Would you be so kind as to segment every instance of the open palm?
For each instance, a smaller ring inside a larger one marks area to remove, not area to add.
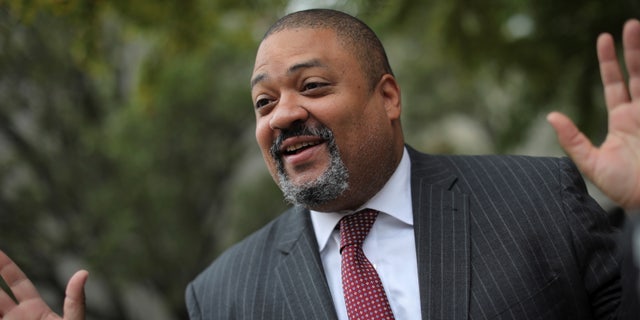
[[[614,201],[626,209],[631,210],[640,208],[640,20],[630,20],[625,25],[623,32],[624,57],[629,76],[628,84],[626,81],[616,55],[613,37],[608,34],[603,34],[598,38],[597,49],[608,114],[608,131],[605,141],[598,147],[594,146],[584,134],[580,132],[571,120],[564,115],[556,112],[549,113],[548,120],[556,131],[561,145],[584,174],[597,186]]]
[[[0,251],[0,275],[5,281],[16,298],[17,302],[12,299],[9,295],[0,289],[0,319],[5,320],[52,320],[56,319],[71,320],[83,320],[85,309],[83,288],[89,274],[83,270],[76,272],[72,277],[67,285],[65,302],[64,303],[64,317],[55,314],[43,300],[33,284],[20,269],[4,252]]]

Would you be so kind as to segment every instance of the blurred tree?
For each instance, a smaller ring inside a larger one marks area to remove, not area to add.
[[[495,149],[487,152],[504,152],[511,150],[525,139],[534,120],[552,109],[559,109],[571,115],[583,129],[597,141],[602,138],[607,127],[594,42],[600,32],[611,32],[619,40],[624,20],[640,15],[640,1],[624,0],[616,2],[573,0],[559,2],[550,0],[532,1],[496,0],[476,2],[462,0],[444,1],[427,1],[403,0],[392,5],[390,1],[377,1],[361,14],[371,18],[384,28],[384,34],[392,38],[391,50],[405,93],[405,123],[409,132],[414,134],[440,120],[447,114],[464,113],[481,122],[490,136]],[[399,49],[392,48],[397,44]]]
[[[140,287],[156,294],[170,312],[161,317],[186,318],[183,300],[185,284],[222,250],[229,233],[218,221],[225,221],[235,167],[253,143],[237,139],[253,128],[248,83],[257,30],[268,9],[269,1],[251,3],[194,1],[131,2],[70,1],[10,1],[0,6],[2,42],[0,73],[0,140],[1,224],[0,243],[47,292],[53,292],[52,305],[60,307],[66,279],[57,275],[55,266],[63,264],[70,257],[79,257],[95,279],[107,279],[101,296],[107,295],[109,308],[93,307],[89,296],[89,314],[98,319],[125,319],[136,313],[132,309],[145,307],[128,300],[133,287]],[[248,5],[265,7],[263,11],[250,11]]]

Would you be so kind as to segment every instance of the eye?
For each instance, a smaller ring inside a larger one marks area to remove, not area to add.
[[[311,90],[318,89],[324,87],[328,85],[328,83],[320,82],[308,82],[303,85],[302,90],[303,92]]]
[[[268,105],[272,102],[272,99],[266,98],[260,98],[255,102],[255,106],[254,106],[256,109],[260,109]]]

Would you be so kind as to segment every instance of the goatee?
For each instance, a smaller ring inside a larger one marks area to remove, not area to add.
[[[283,193],[285,200],[294,205],[300,205],[309,208],[321,205],[338,198],[345,191],[349,188],[348,179],[348,171],[342,160],[336,144],[332,131],[326,127],[322,126],[318,128],[310,128],[304,125],[298,125],[282,131],[270,149],[270,153],[275,161],[279,182],[279,186]],[[292,183],[284,168],[284,162],[280,151],[283,141],[288,138],[295,136],[316,136],[321,138],[326,142],[329,151],[330,161],[328,168],[318,177],[314,180],[298,185]]]

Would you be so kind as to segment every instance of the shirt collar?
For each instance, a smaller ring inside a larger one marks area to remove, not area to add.
[[[382,213],[387,214],[409,225],[413,225],[413,219],[410,186],[410,174],[411,168],[410,160],[407,149],[405,147],[401,161],[393,174],[381,190],[356,211],[366,208],[374,209]],[[324,249],[332,233],[340,219],[347,214],[343,212],[321,212],[310,210],[312,222],[320,251]]]

